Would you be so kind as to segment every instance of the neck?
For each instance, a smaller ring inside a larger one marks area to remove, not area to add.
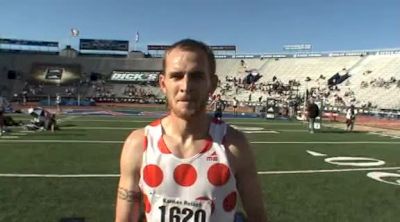
[[[171,111],[171,114],[167,117],[163,123],[164,130],[170,135],[174,136],[179,137],[183,140],[192,139],[199,139],[204,137],[208,135],[208,131],[210,122],[210,119],[206,113],[192,117],[189,119],[183,119],[175,115]]]

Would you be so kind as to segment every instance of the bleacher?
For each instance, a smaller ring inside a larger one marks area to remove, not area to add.
[[[230,100],[235,97],[242,101],[248,101],[250,92],[253,101],[257,101],[261,95],[264,101],[268,97],[278,96],[274,94],[268,95],[265,90],[260,90],[273,83],[272,78],[276,77],[281,84],[288,84],[290,80],[295,80],[300,84],[297,90],[299,95],[304,95],[306,89],[317,88],[325,93],[328,88],[327,80],[337,73],[342,75],[348,73],[350,77],[336,86],[339,90],[332,91],[326,101],[333,101],[333,95],[341,96],[346,104],[352,103],[358,106],[364,106],[369,103],[376,107],[390,109],[400,109],[400,101],[397,96],[400,92],[399,82],[400,76],[400,55],[396,53],[389,55],[382,55],[376,54],[323,56],[315,57],[295,57],[277,58],[255,57],[250,59],[246,58],[229,58],[217,59],[216,63],[217,67],[216,73],[221,81],[216,93],[222,93],[222,85],[231,84],[231,90],[225,90],[223,98]],[[37,54],[5,52],[0,54],[1,80],[0,87],[3,95],[10,97],[16,92],[21,92],[26,81],[30,79],[30,75],[34,63],[75,65],[79,66],[81,78],[85,81],[90,78],[91,73],[98,73],[102,80],[106,81],[113,95],[117,97],[130,97],[123,90],[128,83],[108,83],[111,73],[115,70],[161,70],[162,62],[161,58],[129,58],[107,57],[96,57],[81,55],[73,58],[56,55],[50,55],[46,53]],[[243,80],[252,69],[263,75],[256,83],[257,87],[251,91],[245,88],[239,88],[236,93],[233,82],[225,80],[234,78]],[[79,86],[78,93],[84,97],[92,97],[99,93],[88,84]],[[43,90],[43,95],[49,95],[66,92],[63,87],[72,87],[65,85],[60,87],[46,86]],[[139,86],[157,97],[163,97],[160,91],[155,87]],[[7,79],[8,70],[14,70],[20,74],[17,79]],[[351,92],[351,96],[345,95]]]

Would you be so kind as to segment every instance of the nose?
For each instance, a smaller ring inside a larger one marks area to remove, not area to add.
[[[185,74],[184,78],[182,78],[181,86],[180,91],[181,92],[188,92],[192,91],[194,85],[193,82],[188,74]]]

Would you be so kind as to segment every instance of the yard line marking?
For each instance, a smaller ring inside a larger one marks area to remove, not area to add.
[[[56,120],[58,124],[59,123],[70,121],[74,121],[72,120],[76,118],[76,116],[67,116]]]
[[[252,141],[249,143],[254,144],[400,144],[400,141]],[[125,142],[123,141],[117,141],[95,140],[43,140],[37,139],[39,140],[0,140],[0,142],[21,143],[102,143],[117,144],[121,144]]]
[[[253,141],[249,143],[258,144],[400,144],[400,141]]]
[[[63,127],[62,129],[68,130],[71,129],[76,129],[95,130],[135,130],[140,128],[132,127],[84,127],[74,126],[72,127]],[[276,129],[270,129],[268,130],[242,130],[243,132],[248,133],[279,133],[280,131],[285,132],[309,132],[306,130],[294,130]],[[61,126],[62,128],[62,125]]]
[[[231,122],[227,121],[227,123],[232,124],[251,124],[260,125],[258,124],[265,125],[295,125],[302,126],[302,124],[298,123],[278,123],[262,122]]]
[[[368,134],[371,134],[380,136],[385,137],[389,137],[393,139],[400,139],[400,138],[399,136],[391,135],[387,134],[383,132],[368,132]]]
[[[0,177],[20,177],[31,178],[35,177],[44,178],[94,178],[99,177],[97,178],[112,177],[118,177],[121,175],[119,174],[0,174]]]
[[[11,135],[14,136],[24,136],[28,134],[26,133],[17,132],[8,133]]]
[[[123,141],[107,141],[89,140],[0,140],[0,142],[13,143],[94,143],[113,144],[121,144],[125,142]]]
[[[34,131],[25,130],[23,130],[19,132],[23,133],[34,133]]]
[[[143,120],[109,120],[105,119],[105,120],[88,119],[84,119],[74,118],[76,119],[71,119],[67,121],[76,122],[76,121],[79,122],[128,122],[145,123],[150,123],[155,119]]]
[[[276,175],[283,174],[305,174],[322,173],[326,173],[343,172],[362,171],[384,170],[396,170],[400,169],[400,167],[382,167],[378,168],[374,167],[376,168],[354,168],[336,169],[316,170],[305,170],[285,171],[264,171],[258,172],[258,174],[263,175],[269,175],[278,174]]]
[[[313,156],[327,156],[327,154],[319,153],[314,151],[308,150],[306,150],[306,152]]]
[[[18,136],[14,136],[10,135],[11,136],[4,135],[2,136],[0,136],[0,139],[2,139],[1,141],[5,141],[3,139],[15,139],[20,138]]]
[[[270,130],[255,130],[253,131],[247,130],[242,131],[245,133],[252,134],[264,134],[262,133],[267,134],[265,133],[272,134],[276,134],[280,133],[278,131]]]
[[[66,130],[71,129],[78,129],[95,130],[135,130],[140,128],[126,127],[64,127],[61,129],[65,130],[64,129]]]
[[[376,167],[372,168],[353,168],[337,169],[315,170],[307,170],[285,171],[258,171],[257,173],[260,175],[270,175],[291,174],[302,174],[325,173],[346,172],[363,171],[386,170],[399,170],[400,167],[381,167],[379,168]],[[0,177],[20,177],[31,178],[35,177],[42,178],[108,178],[119,177],[121,174],[17,174],[0,174]]]
[[[158,118],[151,118],[147,120],[128,120],[114,119],[116,120],[108,119],[80,119],[80,117],[76,117],[76,118],[68,120],[68,121],[75,122],[73,121],[82,122],[122,122],[145,123],[149,123]],[[227,122],[230,124],[257,124],[274,125],[295,125],[302,126],[302,124],[298,123],[278,123],[260,122]]]

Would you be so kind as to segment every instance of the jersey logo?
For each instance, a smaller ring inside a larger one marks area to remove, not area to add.
[[[207,161],[218,161],[218,156],[215,150],[211,155],[206,158]]]

